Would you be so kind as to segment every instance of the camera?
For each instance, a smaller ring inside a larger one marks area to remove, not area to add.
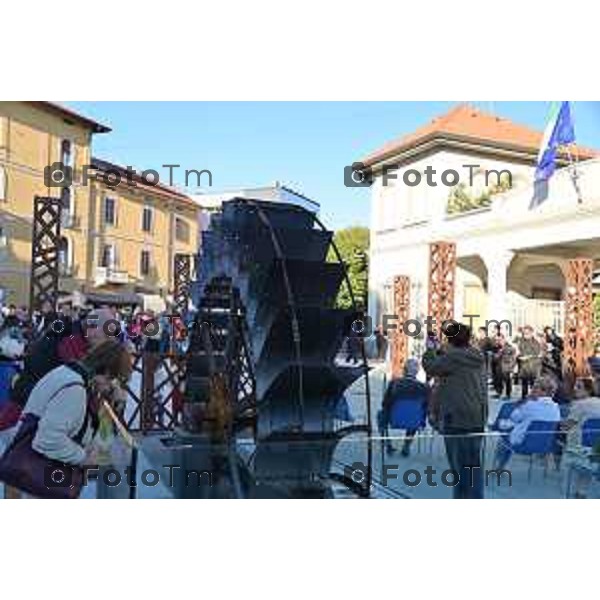
[[[344,185],[347,187],[368,187],[372,185],[373,181],[371,168],[365,167],[364,163],[356,162],[351,165],[344,167]]]
[[[368,467],[364,463],[360,462],[355,462],[350,465],[345,467],[344,468],[344,477],[352,482],[357,485],[366,485],[367,483],[369,472]]]
[[[73,486],[72,479],[73,481],[73,468],[65,465],[66,466],[49,466],[44,468],[44,483],[47,488],[69,488]]]
[[[44,167],[44,182],[47,187],[68,187],[72,185],[73,179],[73,168],[69,166],[65,165],[61,162],[55,162],[50,165]]]

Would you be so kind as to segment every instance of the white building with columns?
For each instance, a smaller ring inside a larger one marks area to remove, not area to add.
[[[410,312],[412,318],[425,319],[428,308],[429,247],[430,242],[449,241],[456,243],[457,262],[454,318],[469,320],[465,315],[479,315],[472,318],[474,325],[484,325],[486,319],[510,320],[513,330],[528,323],[539,329],[552,324],[561,333],[564,325],[565,266],[570,258],[592,258],[600,265],[600,153],[578,147],[578,179],[582,203],[578,201],[567,160],[562,161],[546,190],[534,190],[533,176],[542,133],[466,105],[460,105],[413,133],[389,144],[360,161],[373,171],[371,218],[369,293],[369,312],[377,324],[384,313],[393,314],[392,282],[396,274],[410,277]],[[446,186],[442,180],[442,172],[455,170],[461,179],[456,185],[453,173],[446,174]],[[436,186],[427,184],[427,169],[436,171],[428,176]],[[412,170],[422,175],[420,183],[411,187],[418,177]],[[533,197],[546,197],[544,201],[536,204]]]

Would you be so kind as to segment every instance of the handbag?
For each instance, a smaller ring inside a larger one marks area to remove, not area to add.
[[[0,459],[0,480],[6,484],[38,498],[73,499],[79,497],[83,485],[84,475],[82,467],[68,464],[49,458],[33,449],[32,444],[38,429],[39,417],[31,413],[27,413],[22,416],[21,424],[14,438]],[[77,434],[73,437],[73,441],[81,445],[91,417],[89,401],[87,401],[84,421]],[[71,382],[55,392],[52,397],[68,387],[77,386],[85,387],[79,382]]]

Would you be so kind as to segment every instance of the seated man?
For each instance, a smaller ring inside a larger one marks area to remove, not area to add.
[[[565,425],[567,432],[567,444],[570,449],[581,445],[582,425],[589,419],[600,419],[600,398],[594,396],[594,392],[592,382],[588,380],[583,380],[576,384],[574,390],[574,399],[571,405]]]
[[[509,417],[512,427],[509,433],[498,440],[495,463],[497,469],[503,469],[509,461],[515,447],[520,445],[525,439],[527,430],[533,421],[540,421],[556,423],[560,422],[561,418],[559,406],[552,398],[557,388],[557,382],[552,376],[542,375],[535,380],[529,397],[515,408]]]
[[[588,358],[588,364],[590,368],[591,374],[594,381],[594,386],[595,394],[600,394],[600,388],[599,384],[600,380],[600,344],[596,344],[594,348],[594,354]]]
[[[600,398],[594,396],[593,383],[589,380],[583,380],[576,383],[573,392],[573,400],[570,405],[569,413],[563,425],[566,432],[566,444],[567,450],[566,454],[567,466],[571,482],[570,497],[581,498],[587,497],[589,487],[593,480],[593,473],[589,468],[589,462],[586,452],[581,452],[582,432],[582,426],[589,419],[600,419]]]
[[[419,362],[413,358],[409,358],[404,365],[404,377],[391,380],[386,390],[383,400],[382,408],[384,423],[389,423],[392,407],[396,402],[400,402],[404,400],[419,400],[423,402],[425,412],[426,412],[429,393],[429,387],[416,379],[419,372]],[[410,447],[417,430],[406,430],[406,436],[401,453],[405,457],[410,455]],[[394,451],[391,441],[387,440],[387,448],[390,453]]]

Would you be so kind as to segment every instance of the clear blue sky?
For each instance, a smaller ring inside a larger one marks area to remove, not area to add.
[[[138,168],[155,168],[163,178],[169,176],[161,164],[176,163],[183,165],[174,183],[183,185],[183,169],[209,169],[213,175],[212,191],[262,185],[278,180],[319,202],[322,207],[321,214],[328,226],[335,229],[354,224],[368,225],[369,190],[346,188],[343,183],[343,168],[391,139],[410,132],[451,108],[454,102],[430,102],[64,102],[69,106],[112,127],[112,133],[95,135],[93,152],[98,157]],[[541,130],[545,127],[550,102],[474,102],[478,107]],[[580,144],[600,148],[600,102],[574,102],[573,107],[577,140]]]

